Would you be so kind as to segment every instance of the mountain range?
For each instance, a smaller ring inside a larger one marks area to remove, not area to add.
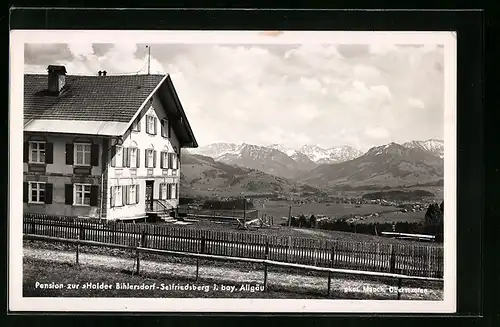
[[[351,161],[369,154],[373,154],[374,149],[379,149],[382,147],[374,147],[365,153],[351,147],[347,146],[325,149],[315,145],[305,145],[299,149],[287,148],[280,144],[274,144],[267,146],[261,146],[244,143],[239,144],[231,143],[214,143],[199,148],[190,150],[192,154],[198,154],[212,158],[217,161],[231,165],[236,165],[247,168],[259,170],[266,173],[285,178],[302,178],[323,165],[333,165]],[[444,146],[443,141],[431,139],[426,141],[414,141],[403,143],[400,147],[411,149],[419,149],[442,159],[444,154],[443,150]],[[390,143],[394,145],[397,143]]]
[[[306,191],[317,191],[317,188],[311,187],[302,183],[265,173],[259,170],[232,165],[217,161],[210,157],[196,154],[192,154],[183,150],[181,153],[182,168],[181,173],[181,187],[184,196],[201,191],[210,191],[225,192],[229,191],[233,194],[238,194],[242,192],[247,192],[270,193],[277,191],[283,193]]]
[[[369,186],[388,187],[396,187],[421,184],[434,184],[442,182],[444,172],[442,150],[438,151],[435,146],[439,142],[410,142],[402,145],[393,143],[372,148],[360,157],[342,163],[321,165],[297,178],[300,182],[323,187],[365,187]]]

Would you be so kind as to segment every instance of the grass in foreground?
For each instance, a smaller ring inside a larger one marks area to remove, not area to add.
[[[273,268],[269,270],[269,291],[265,293],[246,290],[229,293],[209,286],[213,284],[231,286],[240,289],[242,285],[249,285],[262,284],[261,275],[263,267],[228,267],[210,268],[209,262],[200,262],[201,275],[198,283],[195,283],[194,267],[190,261],[155,267],[144,261],[144,267],[150,267],[140,272],[142,276],[136,276],[132,274],[133,267],[127,262],[116,263],[115,254],[104,264],[95,265],[97,257],[91,255],[83,259],[81,266],[61,258],[57,259],[58,255],[52,250],[42,250],[47,252],[41,255],[24,257],[24,285],[23,290],[26,297],[146,297],[193,297],[228,298],[232,297],[241,298],[326,298],[326,274],[321,275],[319,279],[301,271],[284,271]],[[364,285],[394,286],[394,281],[365,282],[355,278],[347,279],[343,276],[336,277],[332,275],[332,289],[331,298],[338,299],[395,299],[393,294],[384,293],[372,294],[357,291],[345,293],[345,287],[364,287]],[[84,285],[89,282],[96,284],[102,283],[114,285],[118,283],[145,284],[149,285],[154,283],[159,287],[155,290],[118,290],[114,289],[102,290],[84,288],[76,289],[45,289],[35,288],[35,282],[43,283],[70,284]],[[426,296],[411,297],[403,296],[402,299],[432,299],[439,300],[442,295],[439,287],[417,283],[413,285],[405,281],[404,287],[418,287],[427,289],[431,292]],[[201,290],[161,290],[161,283],[165,285],[175,284],[203,286]]]
[[[74,264],[50,262],[42,260],[24,258],[23,266],[23,297],[124,297],[147,298],[274,298],[295,298],[314,299],[325,298],[319,294],[315,294],[302,290],[275,290],[270,286],[268,292],[262,292],[262,286],[255,283],[246,284],[226,282],[222,283],[208,279],[201,280],[197,282],[190,278],[179,277],[175,278],[144,273],[139,276],[133,275],[128,271],[113,269],[100,269],[92,267],[79,266]],[[116,285],[122,283],[139,286],[143,285],[150,288],[155,284],[155,290],[147,289],[117,289]],[[56,289],[44,289],[35,286],[37,282],[58,285],[62,288]],[[97,289],[89,288],[89,282],[93,285],[109,285],[111,289]],[[199,288],[186,290],[176,289],[168,289],[172,284],[194,288]],[[233,287],[235,291],[222,290]],[[75,285],[70,289],[68,284]],[[244,291],[240,288],[245,285]],[[249,289],[254,285],[254,290]],[[78,289],[74,288],[77,284]]]

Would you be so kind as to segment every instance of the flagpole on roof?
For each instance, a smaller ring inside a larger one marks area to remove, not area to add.
[[[148,45],[146,45],[146,48],[148,48],[148,75],[150,75],[150,46]]]

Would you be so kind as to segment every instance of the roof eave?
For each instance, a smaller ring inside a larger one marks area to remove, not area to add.
[[[172,81],[168,74],[166,80],[168,84],[168,88],[172,94],[173,98],[174,98],[174,102],[182,118],[182,124],[186,129],[189,137],[191,142],[187,142],[181,145],[182,148],[197,148],[198,144],[191,127],[188,119],[181,103]]]

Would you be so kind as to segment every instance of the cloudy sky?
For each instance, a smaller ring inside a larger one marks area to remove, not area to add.
[[[300,44],[281,45],[259,44],[230,45],[204,44],[151,44],[151,73],[170,73],[200,146],[217,142],[247,143],[261,145],[280,143],[287,147],[298,148],[306,144],[314,144],[325,148],[348,145],[364,151],[371,147],[391,142],[443,138],[444,50],[441,46],[398,45]],[[109,75],[147,73],[147,44],[115,44],[70,43],[66,44],[25,44],[25,73],[45,73],[48,64],[64,64],[69,74],[80,75],[85,74],[96,75],[98,70],[106,70]]]

